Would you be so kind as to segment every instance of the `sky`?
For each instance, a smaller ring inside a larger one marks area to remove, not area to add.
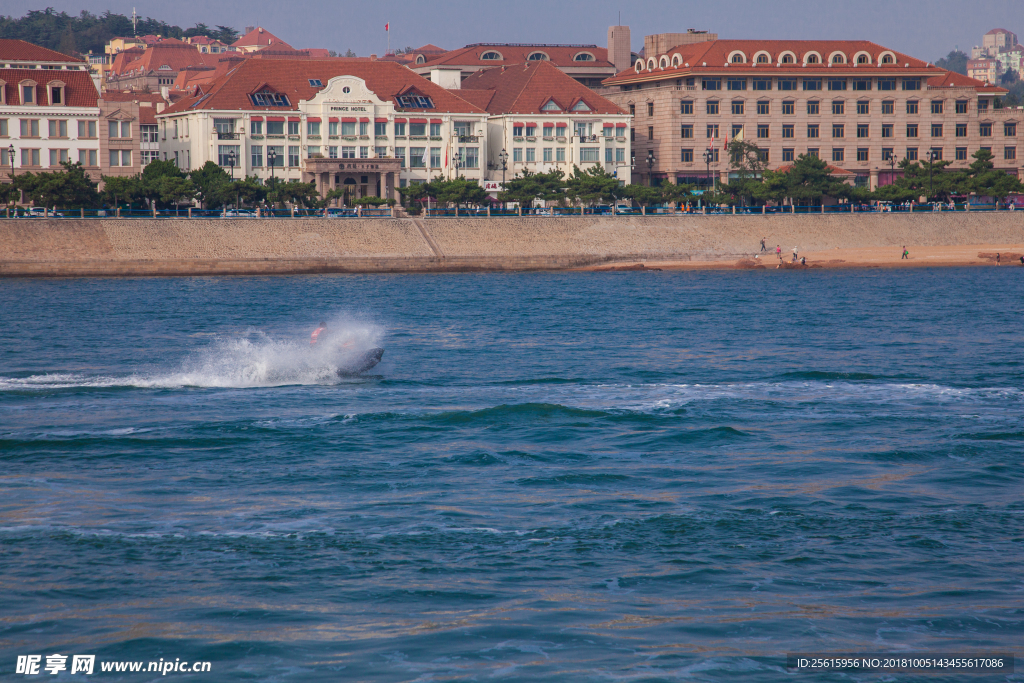
[[[852,2],[833,0],[732,0],[715,2],[683,0],[625,3],[619,0],[497,2],[493,0],[446,0],[439,2],[396,0],[318,2],[313,0],[248,0],[244,2],[211,3],[207,0],[45,0],[37,6],[20,0],[0,0],[0,14],[22,17],[29,8],[42,9],[48,6],[77,15],[83,9],[98,13],[109,10],[130,15],[134,6],[139,14],[187,28],[201,22],[211,26],[222,24],[242,30],[247,25],[261,25],[296,48],[351,49],[361,56],[384,53],[387,47],[386,21],[391,24],[391,48],[417,47],[429,42],[449,49],[476,42],[579,43],[606,46],[608,26],[620,23],[630,26],[634,51],[641,49],[645,33],[682,32],[689,28],[712,30],[722,38],[749,39],[866,39],[931,62],[958,46],[967,53],[990,28],[1004,28],[1024,36],[1024,0],[864,0]]]

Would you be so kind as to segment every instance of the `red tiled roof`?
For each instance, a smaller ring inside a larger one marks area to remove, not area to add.
[[[446,90],[397,63],[356,59],[333,58],[318,60],[272,59],[247,59],[211,83],[200,92],[184,98],[164,112],[177,113],[192,110],[246,110],[265,109],[269,111],[285,110],[277,107],[260,108],[253,105],[248,95],[265,86],[288,96],[291,110],[297,110],[298,101],[312,99],[320,89],[309,85],[309,79],[318,79],[325,84],[332,78],[343,75],[354,76],[365,81],[369,89],[385,100],[413,91],[431,98],[435,105],[434,112],[483,113],[484,110],[459,97],[456,92]]]
[[[1002,28],[997,28],[989,31],[984,35],[988,35],[1007,34],[1012,34],[1012,32],[1006,29]]]
[[[620,115],[626,113],[616,105],[567,75],[550,61],[531,61],[512,66],[483,69],[475,72],[463,80],[463,86],[470,91],[493,90],[495,95],[487,102],[486,110],[492,114],[541,114],[574,113],[570,110],[582,100],[591,110],[587,112],[574,112],[581,114],[588,113]],[[562,112],[543,112],[540,108],[553,99]]]
[[[973,88],[980,91],[996,93],[1004,93],[1009,91],[1007,89],[992,85],[987,84],[982,81],[951,71],[948,71],[941,75],[927,79],[930,88]]]
[[[583,47],[531,45],[509,45],[496,44],[469,46],[449,51],[434,58],[419,66],[499,66],[503,64],[520,64],[528,61],[528,56],[535,52],[544,52],[551,62],[560,67],[576,66],[581,67],[610,67],[614,66],[608,61],[607,49],[595,46]],[[504,60],[484,60],[480,58],[486,52],[498,52]],[[594,57],[594,61],[574,61],[574,57],[581,53],[588,53]]]
[[[47,106],[48,98],[46,88],[50,81],[58,80],[65,83],[65,107],[96,107],[99,95],[88,71],[66,70],[4,69],[0,69],[0,80],[4,81],[5,96],[4,101],[9,105],[22,105],[19,83],[24,80],[31,80],[36,82],[35,102],[28,106]],[[58,104],[54,109],[61,108]]]
[[[603,82],[609,84],[639,80],[656,80],[675,77],[687,73],[720,73],[724,68],[738,75],[772,75],[807,74],[821,76],[832,74],[850,76],[862,73],[872,75],[907,74],[907,64],[918,76],[922,70],[941,75],[942,70],[923,61],[868,41],[790,40],[716,40],[679,46],[667,51],[668,66],[638,73],[632,67]],[[779,57],[786,51],[794,52],[796,64],[778,66]],[[821,63],[803,66],[804,55],[814,51],[821,57]],[[889,52],[895,57],[895,64],[877,66],[881,54]],[[836,51],[845,53],[846,64],[830,64],[830,56]],[[769,64],[753,64],[755,55],[762,50],[769,54]],[[870,55],[870,63],[858,66],[853,62],[860,51]],[[730,56],[737,51],[744,53],[747,60],[743,63],[731,63]],[[680,67],[671,67],[672,57],[675,53],[680,55]],[[650,55],[647,59],[654,58],[660,62],[661,55]]]
[[[156,124],[157,122],[155,117],[156,109],[154,106],[140,106],[139,111],[139,123],[144,125],[147,124]]]
[[[223,55],[199,52],[194,46],[172,39],[166,39],[147,48],[139,54],[134,47],[118,54],[111,66],[110,75],[119,76],[134,72],[147,73],[151,71],[177,72],[191,66],[214,66]],[[129,55],[139,55],[134,61],[126,57],[124,61],[119,61],[118,57]],[[161,69],[165,66],[170,68]]]
[[[231,46],[238,47],[266,47],[271,45],[285,49],[294,49],[290,45],[261,27],[257,27],[234,42]]]
[[[135,101],[156,103],[165,101],[160,94],[147,91],[127,90],[122,91],[118,90],[109,90],[102,93],[100,99],[109,102],[131,102]]]
[[[21,60],[33,60],[53,62],[80,62],[84,64],[84,60],[42,47],[33,44],[26,41],[14,39],[0,39],[0,60],[16,61]]]
[[[480,90],[462,88],[458,90],[459,97],[470,102],[482,109],[487,110],[495,94],[495,90]]]
[[[427,44],[413,50],[414,53],[443,53],[447,51],[445,48],[442,48],[433,44]]]

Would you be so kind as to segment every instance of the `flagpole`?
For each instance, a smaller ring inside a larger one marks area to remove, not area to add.
[[[387,32],[386,30],[387,36],[387,50],[386,54],[390,54],[390,22],[387,22]]]

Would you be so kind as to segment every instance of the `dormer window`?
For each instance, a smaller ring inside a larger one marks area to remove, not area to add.
[[[268,107],[289,107],[290,105],[287,96],[281,93],[276,93],[266,90],[249,95],[255,106]]]
[[[417,95],[405,95],[396,97],[400,107],[410,109],[434,109],[434,104],[429,97]]]
[[[527,58],[530,61],[547,61],[549,58],[547,54],[538,51],[529,54]]]
[[[7,105],[6,98],[6,82],[0,79],[0,105]]]
[[[486,51],[481,56],[481,60],[497,60],[501,61],[502,57],[499,52],[493,51]]]
[[[21,104],[36,104],[36,99],[35,95],[36,91],[36,84],[33,82],[23,82],[20,87],[21,100]]]
[[[65,83],[58,81],[51,81],[48,85],[49,104],[52,106],[62,106],[66,104],[65,95]]]
[[[546,111],[561,112],[561,107],[556,103],[552,100],[548,100],[548,102],[541,107],[541,111]]]
[[[572,107],[572,111],[577,112],[588,112],[592,109],[583,101],[581,101]]]

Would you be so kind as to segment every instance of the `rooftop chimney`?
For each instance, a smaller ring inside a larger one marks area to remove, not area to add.
[[[256,28],[253,26],[246,26],[243,34],[247,34],[253,31]]]

